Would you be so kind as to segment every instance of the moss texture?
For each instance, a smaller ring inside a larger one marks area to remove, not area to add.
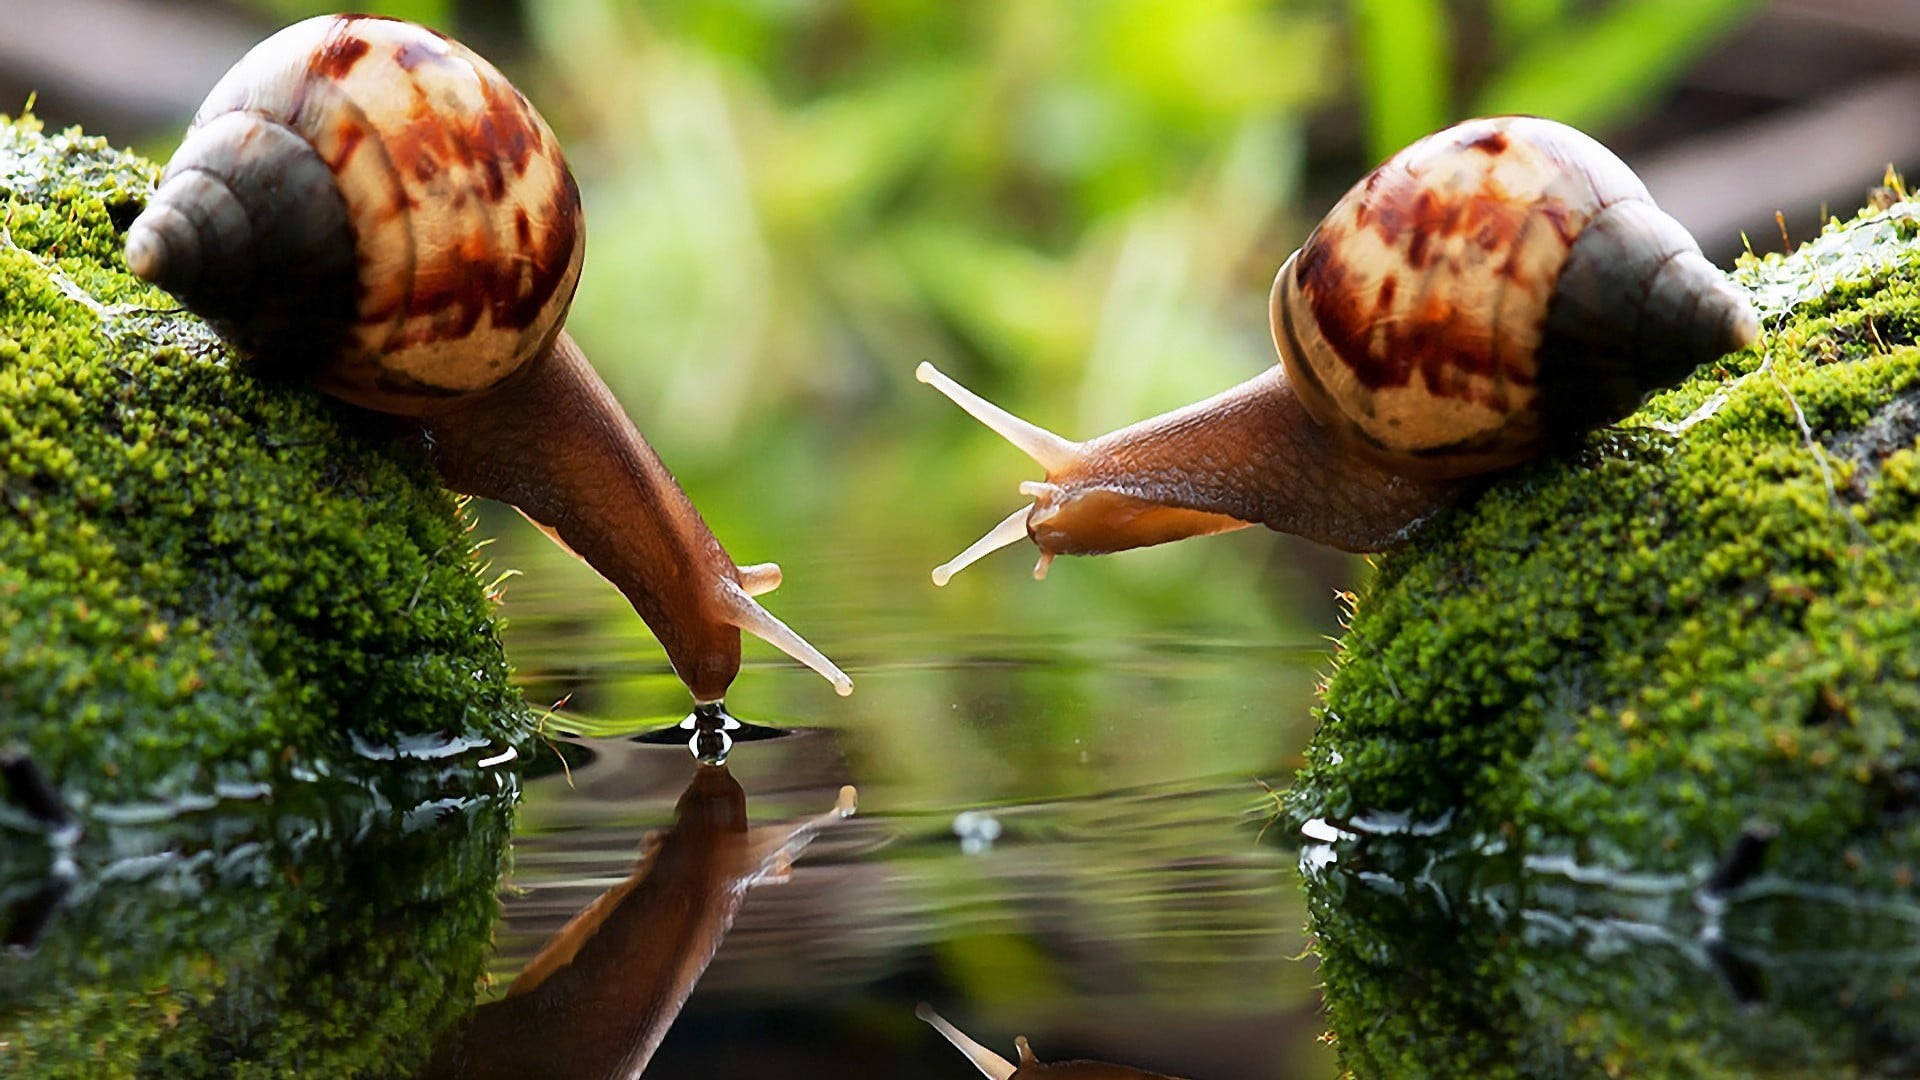
[[[0,745],[25,746],[75,804],[206,794],[222,783],[258,782],[349,755],[355,742],[385,746],[418,734],[478,741],[523,738],[528,715],[509,682],[484,586],[476,578],[468,520],[422,462],[381,434],[381,423],[239,362],[198,320],[125,270],[121,231],[153,187],[153,165],[73,132],[48,137],[33,120],[0,121],[0,592]]]
[[[1902,203],[1834,227],[1790,256],[1745,261],[1735,277],[1754,293],[1768,331],[1757,347],[1706,367],[1618,428],[1593,435],[1577,459],[1540,463],[1507,476],[1381,564],[1352,617],[1325,692],[1322,724],[1286,805],[1296,823],[1319,819],[1347,834],[1337,849],[1388,824],[1426,823],[1439,831],[1424,844],[1459,843],[1514,859],[1503,919],[1547,884],[1589,880],[1617,901],[1652,880],[1685,911],[1750,821],[1779,830],[1752,889],[1858,898],[1897,928],[1911,958],[1920,946],[1913,876],[1920,867],[1920,402],[1920,207]],[[1311,900],[1341,1059],[1359,1075],[1653,1075],[1712,1066],[1737,1076],[1761,1067],[1843,1075],[1849,1038],[1891,1023],[1864,1002],[1896,1003],[1918,961],[1891,975],[1870,965],[1806,984],[1822,1005],[1799,1029],[1812,1034],[1798,1057],[1713,1026],[1711,1003],[1679,993],[1685,979],[1608,976],[1590,934],[1558,964],[1525,951],[1533,925],[1420,918],[1414,889],[1392,915],[1355,897],[1347,869],[1317,876]],[[1892,1024],[1894,1045],[1920,1036],[1909,1022]],[[1731,1021],[1765,1029],[1767,1021],[1733,1008]]]

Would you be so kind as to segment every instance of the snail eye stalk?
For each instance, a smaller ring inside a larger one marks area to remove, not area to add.
[[[1068,470],[1081,458],[1080,445],[1012,414],[980,397],[942,373],[929,362],[921,362],[916,369],[916,379],[933,387],[1031,458],[1050,474]]]
[[[1031,504],[1015,511],[949,561],[935,568],[930,575],[935,586],[945,586],[955,574],[988,554],[1026,539],[1028,535],[1026,523],[1028,515],[1033,508]]]

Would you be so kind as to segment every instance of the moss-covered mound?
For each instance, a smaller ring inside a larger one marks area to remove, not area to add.
[[[212,794],[220,784],[258,782],[418,735],[480,742],[522,738],[527,714],[511,687],[463,514],[419,459],[381,436],[380,419],[329,403],[304,387],[260,379],[193,317],[125,270],[121,231],[152,188],[154,167],[75,133],[47,137],[32,120],[0,123],[0,747],[26,747],[74,804]]]
[[[1383,562],[1357,607],[1326,690],[1322,725],[1287,802],[1290,816],[1361,836],[1383,821],[1421,825],[1439,837],[1487,836],[1523,860],[1564,859],[1576,878],[1672,874],[1676,896],[1693,896],[1752,821],[1779,830],[1754,890],[1779,883],[1884,901],[1911,915],[1920,851],[1920,355],[1920,207],[1904,202],[1835,227],[1790,257],[1747,261],[1736,276],[1755,293],[1768,332],[1757,349],[1728,357],[1653,401],[1622,428],[1595,435],[1577,460],[1542,463],[1508,476]],[[1334,1027],[1344,1061],[1361,1075],[1654,1074],[1583,1011],[1605,994],[1558,1005],[1534,983],[1500,977],[1500,952],[1459,956],[1449,972],[1428,966],[1418,940],[1384,937],[1322,881],[1312,897]],[[1675,1038],[1701,1011],[1679,997],[1643,1028]],[[1528,1065],[1525,1047],[1544,1039],[1579,1067]],[[1490,1012],[1470,1003],[1474,996],[1506,1002]],[[1518,928],[1504,924],[1484,936],[1501,941]]]
[[[121,230],[153,187],[153,166],[74,133],[47,137],[32,120],[0,121],[0,762],[25,751],[72,814],[67,827],[35,819],[29,772],[0,775],[0,1074],[48,1076],[401,1076],[423,1056],[434,1032],[468,1008],[484,965],[516,788],[498,752],[527,740],[530,716],[509,682],[465,516],[420,459],[382,434],[383,423],[244,365],[199,321],[125,271]]]

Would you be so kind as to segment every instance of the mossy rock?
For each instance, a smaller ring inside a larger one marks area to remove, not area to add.
[[[1287,797],[1287,815],[1327,841],[1309,861],[1310,902],[1341,1061],[1360,1076],[1841,1075],[1920,1066],[1920,1018],[1901,1000],[1920,969],[1920,587],[1920,206],[1901,203],[1836,225],[1790,256],[1745,260],[1735,277],[1753,292],[1767,330],[1759,346],[1706,367],[1568,460],[1542,462],[1506,476],[1379,565],[1341,642],[1308,761]],[[1805,948],[1830,964],[1769,987],[1765,959]],[[1623,956],[1668,937],[1679,969]],[[1714,881],[1736,849],[1761,864]],[[1713,953],[1728,941],[1762,942],[1746,960]],[[1606,935],[1594,928],[1630,924],[1646,933]]]
[[[381,419],[332,403],[297,383],[262,377],[268,365],[244,364],[199,321],[125,269],[122,230],[153,188],[154,166],[73,132],[48,137],[33,120],[0,121],[0,603],[0,747],[25,748],[74,804],[205,796],[221,785],[267,782],[419,737],[478,743],[524,740],[529,714],[510,684],[486,588],[477,578],[469,520],[417,453],[383,436]]]
[[[467,516],[417,453],[385,436],[382,419],[337,405],[230,352],[202,322],[126,272],[121,231],[153,188],[154,166],[73,132],[48,137],[33,120],[0,121],[0,758],[25,752],[71,815],[59,828],[24,812],[25,773],[0,788],[0,1073],[40,1076],[389,1076],[417,1066],[436,1031],[468,1010],[483,972],[518,786],[504,750],[527,750],[532,718],[510,682]]]

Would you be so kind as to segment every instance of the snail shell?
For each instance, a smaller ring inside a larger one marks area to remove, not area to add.
[[[1510,466],[1588,429],[1623,418],[1653,391],[1675,383],[1697,365],[1751,341],[1759,327],[1748,300],[1706,261],[1692,235],[1654,204],[1643,183],[1603,145],[1566,125],[1530,117],[1500,117],[1466,122],[1419,140],[1387,161],[1343,196],[1276,277],[1271,309],[1274,338],[1292,383],[1312,416],[1383,468],[1421,477],[1460,477]]]
[[[547,347],[561,328],[585,255],[579,194],[553,134],[531,105],[491,64],[462,45],[415,24],[372,16],[324,16],[291,25],[254,47],[213,89],[128,238],[127,256],[134,271],[174,293],[246,349],[281,362],[307,365],[321,389],[366,407],[413,416],[433,412],[439,399],[492,386]]]

